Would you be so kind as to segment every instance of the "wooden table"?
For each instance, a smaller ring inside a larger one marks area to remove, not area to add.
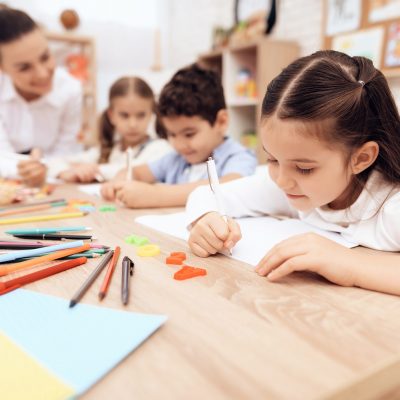
[[[83,225],[92,226],[99,243],[122,246],[122,254],[135,258],[136,268],[131,284],[130,304],[124,309],[120,300],[120,265],[107,296],[101,304],[97,299],[97,289],[92,288],[84,297],[82,302],[100,306],[146,313],[166,314],[169,318],[166,324],[86,393],[81,398],[87,400],[112,399],[309,399],[382,399],[400,398],[400,298],[360,289],[339,287],[309,273],[297,273],[277,283],[271,283],[254,273],[249,265],[220,255],[203,260],[190,254],[187,244],[182,240],[167,236],[134,222],[136,216],[161,211],[157,210],[130,210],[118,207],[117,212],[95,212],[83,218],[38,223],[34,226]],[[70,299],[92,268],[86,265],[29,285],[29,289]],[[207,276],[184,281],[176,281],[172,277],[177,268],[165,265],[165,257],[172,251],[185,251],[188,255],[187,264],[207,268]],[[134,246],[124,243],[124,238],[132,233],[147,237],[161,248],[161,254],[153,258],[136,257]],[[54,197],[89,199],[99,204],[104,203],[78,191],[71,186],[57,188]],[[89,264],[96,264],[99,260],[89,260]],[[2,226],[3,231],[10,227]]]

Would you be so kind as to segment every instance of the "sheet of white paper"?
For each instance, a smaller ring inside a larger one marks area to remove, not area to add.
[[[81,191],[90,195],[94,195],[100,197],[101,197],[100,191],[101,185],[100,183],[93,183],[95,184],[78,185],[78,189]]]
[[[294,219],[280,220],[270,217],[258,217],[256,218],[241,218],[236,220],[240,225],[242,233],[242,238],[233,249],[232,258],[248,263],[255,266],[266,253],[271,248],[276,244],[291,236],[303,233],[312,232],[317,233],[349,248],[354,247],[355,244],[347,241],[339,234],[318,229],[299,220]],[[187,240],[189,236],[186,226],[185,212],[162,215],[149,215],[138,217],[135,221],[142,224],[157,230],[182,239]]]

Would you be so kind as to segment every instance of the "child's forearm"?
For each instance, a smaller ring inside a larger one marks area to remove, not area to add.
[[[354,249],[354,258],[351,263],[354,269],[354,286],[372,290],[396,295],[400,295],[400,253],[384,253],[379,251],[362,249]]]
[[[184,184],[156,184],[157,191],[158,197],[149,201],[153,202],[155,199],[155,203],[154,207],[176,207],[185,206],[187,200],[190,193],[196,188],[203,185],[209,185],[208,180],[202,180],[198,181]],[[239,174],[227,174],[219,180],[222,182],[227,182],[231,180],[237,179],[241,177]]]

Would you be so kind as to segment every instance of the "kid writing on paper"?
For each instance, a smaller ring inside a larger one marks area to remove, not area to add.
[[[205,69],[196,64],[194,64],[178,71],[166,85],[161,92],[158,106],[159,132],[165,136],[175,151],[156,161],[133,168],[133,182],[117,181],[104,184],[102,188],[102,194],[107,200],[118,199],[129,207],[137,208],[183,206],[190,192],[198,186],[208,184],[206,164],[208,157],[213,156],[221,181],[228,181],[252,174],[255,170],[256,160],[254,154],[226,135],[228,119],[223,90],[218,74],[213,71]]]
[[[34,21],[24,12],[5,7],[0,9],[0,149],[5,152],[12,153],[31,153],[32,149],[36,149],[30,160],[22,161],[18,164],[18,172],[24,182],[30,185],[39,185],[44,182],[46,175],[46,166],[40,162],[40,156],[51,157],[57,155],[71,153],[80,149],[76,139],[81,127],[81,104],[82,100],[80,83],[66,72],[56,67],[55,60],[49,49],[47,40],[42,31]]]
[[[267,156],[269,176],[257,175],[221,185],[221,193],[228,215],[235,217],[285,214],[302,220],[316,227],[341,233],[345,238],[367,248],[389,252],[400,251],[400,118],[385,78],[367,58],[353,57],[334,51],[320,51],[310,56],[301,58],[291,64],[269,84],[263,103],[261,124],[263,146]],[[274,281],[294,271],[307,270],[312,271],[339,285],[360,287],[400,295],[400,259],[397,255],[375,251],[366,252],[359,249],[349,249],[316,234],[309,233],[292,237],[269,249],[256,267],[256,271]],[[229,217],[227,225],[216,211],[212,196],[206,188],[199,188],[188,198],[187,211],[192,224],[189,245],[196,255],[206,257],[224,248],[232,248],[241,236],[238,224]]]
[[[100,146],[92,148],[85,152],[56,161],[50,166],[50,174],[68,182],[93,182],[100,176],[106,180],[113,178],[118,171],[126,165],[126,149],[131,148],[133,157],[132,166],[155,160],[171,151],[171,147],[165,139],[152,139],[148,133],[149,125],[154,114],[155,100],[153,91],[145,81],[138,77],[124,77],[117,80],[111,87],[109,93],[109,105],[100,118],[99,135]]]

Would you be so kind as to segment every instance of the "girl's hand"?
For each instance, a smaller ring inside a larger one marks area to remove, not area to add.
[[[314,272],[339,285],[346,286],[354,286],[354,278],[352,268],[349,267],[351,259],[353,255],[351,250],[333,241],[314,233],[307,233],[294,236],[275,245],[261,260],[256,267],[255,271],[260,275],[267,276],[270,281],[275,281],[295,271],[301,271],[306,270]]]
[[[30,155],[32,157],[28,160],[19,162],[17,167],[18,169],[18,174],[20,175],[23,182],[25,184],[32,187],[37,187],[42,185],[45,183],[47,171],[47,167],[40,161],[41,155],[40,149],[33,149]]]
[[[228,217],[228,222],[227,224],[218,212],[211,212],[204,215],[193,224],[188,242],[190,249],[196,256],[205,257],[214,254],[225,249],[231,250],[234,246],[241,238],[241,233],[240,228],[236,221]]]
[[[70,169],[59,174],[59,177],[67,182],[73,182],[90,183],[96,181],[96,176],[100,173],[98,165],[94,163],[89,163],[85,164],[84,163],[71,167]]]

